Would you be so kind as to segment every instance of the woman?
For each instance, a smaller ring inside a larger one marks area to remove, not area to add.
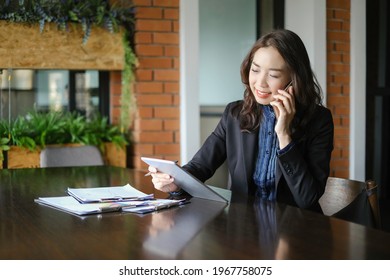
[[[266,200],[275,200],[296,206],[321,212],[318,201],[324,192],[329,172],[330,159],[333,148],[333,122],[331,112],[321,105],[321,90],[311,69],[309,58],[303,42],[296,34],[288,30],[277,30],[260,38],[254,45],[243,61],[241,67],[241,76],[245,89],[243,100],[228,104],[218,125],[190,162],[183,167],[201,181],[205,181],[211,177],[219,166],[227,159],[232,191],[256,196]],[[169,175],[157,172],[153,167],[149,167],[153,177],[152,181],[156,189],[166,192],[179,192],[180,188]]]

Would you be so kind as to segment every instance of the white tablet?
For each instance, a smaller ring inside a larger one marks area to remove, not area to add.
[[[176,162],[167,160],[152,158],[145,157],[141,157],[141,160],[151,166],[156,168],[159,171],[168,174],[174,178],[176,184],[189,194],[194,197],[228,203],[230,199],[223,193],[230,193],[230,191],[213,187],[207,185],[202,182],[189,173],[179,166]]]

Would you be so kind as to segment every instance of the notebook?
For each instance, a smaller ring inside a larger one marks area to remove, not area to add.
[[[173,177],[174,177],[176,184],[189,194],[194,197],[216,201],[225,203],[229,203],[230,191],[220,188],[212,187],[205,184],[189,173],[180,166],[174,161],[167,160],[154,158],[144,157],[140,159],[149,165],[154,167],[161,172],[166,173]]]

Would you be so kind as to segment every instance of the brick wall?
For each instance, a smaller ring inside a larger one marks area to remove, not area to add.
[[[327,0],[326,4],[327,10],[327,105],[332,112],[334,120],[335,129],[334,142],[334,150],[332,155],[330,176],[340,177],[345,178],[349,178],[349,167],[350,113],[350,19],[350,0]]]
[[[137,107],[134,123],[132,130],[132,154],[130,158],[130,165],[135,168],[147,168],[141,161],[139,156],[152,156],[176,160],[180,158],[180,133],[179,64],[179,0],[132,0],[136,8],[135,37],[135,50],[139,63],[136,72],[136,81],[134,85],[134,90]],[[120,86],[121,72],[111,72],[111,116],[112,122],[117,122],[119,114]]]

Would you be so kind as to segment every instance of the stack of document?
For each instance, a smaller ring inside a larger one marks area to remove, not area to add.
[[[158,210],[181,205],[187,202],[185,199],[180,200],[162,199],[154,199],[154,194],[146,194],[127,184],[127,185],[119,187],[80,188],[68,188],[68,192],[69,196],[51,197],[40,197],[34,201],[43,205],[52,207],[56,209],[78,215],[85,215],[109,212],[121,211],[142,214],[153,212]]]

